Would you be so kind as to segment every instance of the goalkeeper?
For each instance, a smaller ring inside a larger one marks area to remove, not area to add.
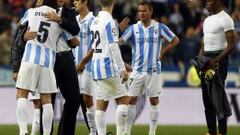
[[[225,90],[225,80],[227,76],[228,56],[234,48],[234,23],[230,16],[223,10],[223,4],[221,0],[207,0],[207,7],[211,14],[210,16],[205,19],[203,26],[203,31],[204,35],[203,42],[204,44],[201,49],[200,53],[200,57],[194,60],[194,64],[198,71],[199,75],[201,79],[201,84],[202,90],[203,102],[205,109],[205,114],[207,123],[208,131],[207,135],[227,135],[227,118],[231,115],[231,111],[228,99]],[[216,124],[218,120],[218,133]]]

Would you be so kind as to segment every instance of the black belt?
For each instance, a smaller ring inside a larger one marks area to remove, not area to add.
[[[215,57],[219,55],[223,50],[219,50],[215,51],[206,51],[205,50],[204,55],[210,57]]]
[[[70,51],[63,51],[56,54],[58,57],[64,56],[72,53],[72,50],[68,50]]]

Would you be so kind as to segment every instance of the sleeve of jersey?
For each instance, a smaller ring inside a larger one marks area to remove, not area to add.
[[[118,42],[118,38],[117,29],[115,25],[113,24],[115,23],[108,23],[106,26],[105,31],[107,39],[108,44],[117,43]]]
[[[133,26],[132,25],[128,27],[124,32],[121,37],[125,42],[130,38],[131,38],[133,31]]]
[[[109,48],[113,55],[112,58],[113,56],[113,60],[116,64],[117,63],[118,66],[120,71],[126,71],[126,69],[123,61],[119,47],[117,43],[111,43],[111,46],[110,44]]]
[[[169,29],[166,25],[162,24],[159,24],[159,27],[161,35],[162,36],[169,42],[171,42],[175,36],[175,34],[170,30]]]
[[[31,9],[28,9],[25,13],[23,17],[21,19],[19,23],[22,25],[24,25],[28,22],[29,14],[31,11]]]
[[[222,22],[223,24],[224,32],[226,32],[230,30],[234,30],[234,21],[231,19],[233,18],[227,17],[225,19],[224,18]]]
[[[63,30],[63,34],[62,32],[61,36],[65,41],[67,41],[72,39],[76,36],[71,35],[70,33],[65,30]]]

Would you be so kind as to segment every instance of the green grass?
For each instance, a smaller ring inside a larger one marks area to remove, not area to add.
[[[157,135],[205,135],[206,131],[206,127],[204,126],[159,126],[157,130]],[[0,125],[0,135],[18,135],[18,129],[17,125]],[[137,125],[133,127],[132,131],[132,135],[148,135],[148,126],[144,125]],[[76,135],[88,135],[87,129],[84,124],[77,125]],[[240,126],[230,126],[228,129],[229,132],[228,135],[240,135]],[[111,132],[115,133],[115,126],[111,125],[109,126],[108,127],[108,131],[113,131]],[[56,135],[57,126],[55,126],[54,131],[54,135]]]

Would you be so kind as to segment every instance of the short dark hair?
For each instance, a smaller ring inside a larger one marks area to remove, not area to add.
[[[103,7],[107,7],[111,6],[114,0],[100,0],[100,2]]]
[[[58,0],[43,0],[42,6],[43,5],[45,5],[53,8],[56,9],[58,8],[57,1]]]
[[[147,5],[149,8],[150,9],[152,10],[153,8],[151,2],[145,1],[147,0],[143,0],[139,2],[138,5],[138,6],[143,5],[143,6]]]

